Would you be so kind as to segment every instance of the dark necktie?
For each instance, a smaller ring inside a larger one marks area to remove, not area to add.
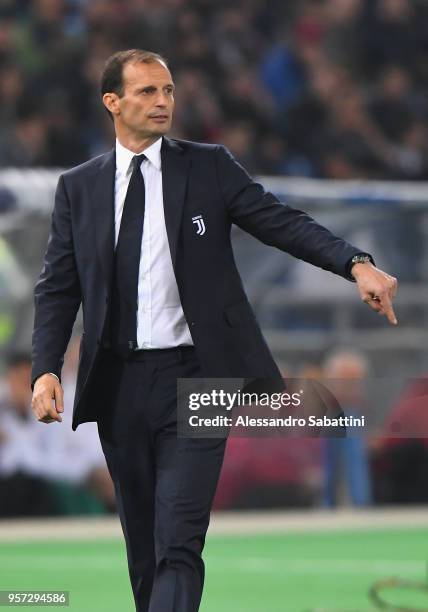
[[[137,347],[137,318],[138,296],[138,280],[145,205],[145,187],[144,180],[141,170],[141,163],[146,158],[144,154],[134,156],[132,160],[133,169],[124,204],[114,260],[114,267],[111,308],[111,340],[113,349],[120,355],[125,358]]]

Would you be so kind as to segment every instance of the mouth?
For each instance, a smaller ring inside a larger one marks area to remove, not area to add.
[[[160,122],[164,122],[168,120],[169,118],[169,116],[167,115],[157,115],[157,116],[150,117],[153,121]]]

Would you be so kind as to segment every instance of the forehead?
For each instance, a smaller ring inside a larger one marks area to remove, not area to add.
[[[161,63],[157,61],[151,63],[137,62],[131,62],[125,65],[123,69],[123,82],[125,87],[144,86],[150,85],[163,86],[172,83],[172,77],[170,71]]]

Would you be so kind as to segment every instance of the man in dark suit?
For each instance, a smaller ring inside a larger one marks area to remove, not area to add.
[[[63,403],[60,379],[62,363],[78,308],[82,303],[84,324],[72,427],[96,419],[107,463],[115,484],[119,513],[126,541],[130,576],[137,610],[153,612],[193,612],[199,608],[205,569],[201,557],[212,502],[223,458],[225,440],[221,438],[190,439],[177,437],[176,378],[236,377],[274,379],[281,378],[249,304],[234,262],[230,236],[232,222],[265,242],[317,266],[356,281],[361,298],[396,324],[391,303],[397,280],[376,268],[369,256],[335,236],[303,213],[283,204],[251,179],[224,146],[168,139],[174,104],[174,84],[164,58],[138,49],[117,53],[108,60],[102,76],[103,102],[114,122],[117,144],[112,151],[64,173],[59,179],[44,266],[35,289],[35,320],[33,338],[33,411],[40,422],[62,421]]]

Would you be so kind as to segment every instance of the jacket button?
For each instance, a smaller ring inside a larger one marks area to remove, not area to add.
[[[195,326],[196,323],[193,321],[191,323],[192,328],[194,326]]]

